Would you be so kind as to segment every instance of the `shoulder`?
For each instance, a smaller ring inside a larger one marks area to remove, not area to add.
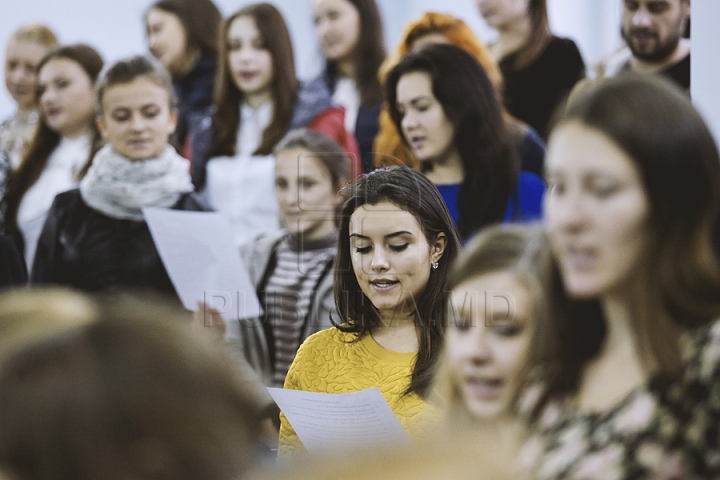
[[[538,193],[536,192],[544,193],[546,189],[545,184],[541,177],[535,174],[535,173],[523,171],[519,175],[517,188],[520,194]]]
[[[715,379],[720,378],[720,318],[707,325],[698,328],[684,335],[681,341],[681,350],[685,361],[687,365],[687,374],[701,381],[709,381]]]
[[[250,261],[257,260],[258,257],[267,257],[273,248],[287,233],[284,229],[273,232],[262,234],[240,245],[240,252],[244,261]]]
[[[562,37],[552,36],[546,48],[546,52],[556,55],[565,55],[569,57],[582,57],[576,43],[571,39]]]
[[[53,209],[64,208],[71,208],[79,204],[85,205],[82,199],[79,188],[74,189],[70,190],[57,194],[53,203]]]
[[[331,94],[327,85],[321,78],[317,78],[308,82],[303,82],[300,86],[296,99],[290,129],[305,127],[314,120],[316,116],[332,106],[332,99]]]

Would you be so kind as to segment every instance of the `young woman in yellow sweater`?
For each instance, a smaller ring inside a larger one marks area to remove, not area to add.
[[[421,435],[427,396],[435,365],[442,343],[446,314],[446,287],[447,273],[459,251],[459,240],[451,217],[437,189],[423,174],[407,167],[389,167],[364,176],[351,189],[343,208],[335,267],[334,292],[339,320],[335,327],[310,336],[301,346],[286,378],[285,388],[325,393],[345,393],[378,387],[411,438]],[[285,416],[281,414],[280,457],[304,450],[301,443]]]

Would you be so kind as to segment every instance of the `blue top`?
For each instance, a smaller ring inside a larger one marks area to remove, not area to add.
[[[516,186],[509,198],[503,222],[508,223],[514,222],[525,223],[542,219],[542,202],[546,187],[544,182],[538,175],[528,172],[521,172]],[[461,183],[453,184],[436,185],[447,206],[456,226],[459,222],[459,215],[458,200]]]

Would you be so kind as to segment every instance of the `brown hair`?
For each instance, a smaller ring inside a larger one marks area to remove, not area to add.
[[[191,333],[188,313],[156,302],[134,298],[117,299],[81,297],[77,322],[31,341],[7,355],[0,365],[0,469],[23,480],[85,480],[125,478],[159,478],[225,480],[237,479],[251,463],[258,419],[256,406],[250,402],[228,359],[221,355],[217,344]],[[50,301],[54,309],[73,316],[64,305],[69,300],[78,303],[79,294],[57,294],[48,296],[45,292],[28,291],[19,293],[22,302],[32,304],[43,298]],[[0,317],[4,315],[7,302],[19,302],[6,296],[0,298]],[[41,314],[35,322],[49,325],[53,320]]]
[[[386,55],[384,43],[382,19],[375,0],[347,0],[357,10],[359,17],[359,37],[353,53],[355,76],[354,80],[360,95],[361,105],[381,104],[383,98],[381,85],[377,74]],[[326,65],[326,77],[333,91],[338,68],[334,62],[328,61]]]
[[[130,58],[119,60],[106,70],[98,82],[96,88],[96,105],[98,114],[102,115],[102,103],[105,92],[109,87],[120,84],[126,84],[131,82],[140,77],[144,77],[149,79],[166,90],[169,96],[170,103],[170,107],[174,108],[176,104],[176,99],[170,75],[164,67],[157,61],[144,56],[139,55]]]
[[[56,36],[52,30],[45,25],[32,23],[21,26],[18,30],[15,31],[11,37],[12,40],[30,42],[38,44],[50,49],[58,47],[58,41]]]
[[[712,134],[687,97],[666,80],[655,76],[623,75],[588,87],[577,96],[561,115],[559,126],[575,121],[603,134],[627,154],[639,171],[650,206],[648,245],[636,262],[632,290],[629,294],[634,336],[644,363],[657,365],[660,374],[678,375],[682,369],[677,335],[686,329],[706,324],[720,315],[720,269],[718,258],[720,247],[720,157]],[[569,298],[563,287],[560,274],[556,267],[552,278],[550,298],[553,309],[548,322],[541,325],[533,344],[532,361],[546,370],[546,399],[577,391],[585,364],[600,352],[606,333],[605,319],[598,300],[580,300]]]
[[[513,59],[511,65],[514,70],[521,70],[532,64],[544,51],[552,36],[550,29],[547,8],[547,0],[530,0],[527,13],[529,17],[531,26],[530,33],[525,43],[517,50],[508,55],[513,55]]]
[[[4,201],[6,206],[5,223],[5,231],[12,236],[19,245],[23,245],[22,237],[19,233],[17,222],[17,215],[20,204],[25,194],[38,179],[44,170],[51,154],[60,143],[61,135],[51,129],[46,123],[45,118],[41,115],[35,134],[17,171],[10,176]],[[90,79],[92,84],[96,82],[103,66],[103,61],[100,55],[92,47],[82,44],[77,44],[58,48],[48,53],[41,61],[38,66],[38,73],[50,61],[56,59],[67,59],[75,62],[83,69]],[[87,162],[78,174],[78,179],[82,178],[89,168],[94,155],[100,148],[102,144],[102,138],[94,121],[90,120],[90,125],[93,136],[91,149]]]
[[[237,133],[240,127],[240,105],[244,97],[233,81],[228,62],[227,33],[233,21],[240,17],[251,17],[255,22],[264,46],[271,54],[273,65],[273,78],[271,84],[271,90],[274,103],[274,113],[272,121],[263,133],[261,142],[254,154],[267,156],[286,133],[292,119],[296,97],[300,85],[296,76],[293,49],[289,32],[284,19],[276,7],[267,3],[259,3],[243,7],[228,18],[223,23],[214,99],[216,131],[211,148],[211,156],[231,156],[236,154]]]
[[[416,392],[423,397],[428,393],[441,347],[445,328],[447,295],[446,284],[449,271],[460,250],[460,242],[452,219],[445,204],[436,187],[419,171],[402,166],[395,166],[376,170],[361,177],[356,184],[349,187],[348,197],[343,207],[339,229],[338,250],[335,260],[334,287],[335,301],[340,322],[334,322],[340,331],[356,333],[358,340],[373,330],[381,320],[379,313],[361,289],[357,281],[352,264],[349,233],[350,218],[357,209],[364,205],[376,205],[382,202],[388,202],[412,214],[420,225],[429,245],[434,245],[441,233],[445,234],[447,243],[437,269],[433,271],[419,299],[415,299],[416,308],[415,327],[419,341],[419,349],[410,384],[406,393]]]
[[[215,4],[210,0],[157,0],[147,9],[159,9],[175,15],[182,23],[186,33],[188,49],[198,49],[203,56],[215,57],[218,53],[218,29],[223,17]]]

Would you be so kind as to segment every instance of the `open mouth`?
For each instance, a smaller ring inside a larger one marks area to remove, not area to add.
[[[492,379],[473,377],[466,377],[465,382],[467,388],[469,392],[473,397],[483,399],[493,399],[498,397],[502,392],[504,384],[503,380],[499,379]]]
[[[374,289],[381,292],[388,291],[394,288],[400,282],[396,280],[384,279],[380,279],[376,280],[370,282]]]

